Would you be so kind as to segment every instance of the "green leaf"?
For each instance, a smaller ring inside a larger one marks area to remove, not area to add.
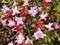
[[[24,29],[27,30],[26,24],[25,26],[24,24]]]
[[[60,36],[58,36],[58,40],[60,43]]]
[[[8,3],[4,0],[2,0],[2,3]]]
[[[53,10],[60,10],[60,5],[58,5],[56,6],[55,7]]]
[[[47,43],[47,38],[48,37],[44,38],[44,42]]]
[[[13,35],[11,38],[11,40],[15,38]]]
[[[35,0],[36,4],[39,4],[39,0]]]
[[[0,20],[2,20],[1,16],[3,15],[0,11]]]
[[[4,27],[2,27],[1,29],[0,27],[0,31],[4,29]]]
[[[47,38],[49,43],[51,43],[51,38],[49,37]]]
[[[57,22],[60,22],[60,15],[57,11],[55,14],[56,18],[57,17],[56,21],[57,19]]]
[[[32,21],[35,22],[38,20],[35,18],[33,18]]]

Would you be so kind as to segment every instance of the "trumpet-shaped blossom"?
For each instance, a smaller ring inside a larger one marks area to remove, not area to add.
[[[45,13],[43,11],[41,15],[40,13],[41,20],[42,19],[46,20],[47,14],[43,14]]]
[[[47,2],[51,2],[51,0],[44,0]]]
[[[59,24],[55,22],[54,25],[56,30],[57,29],[59,28]]]
[[[8,26],[12,27],[13,25],[14,27],[15,23],[13,20],[9,20],[9,22]]]
[[[28,39],[24,42],[27,44],[33,44],[32,40],[29,39],[28,36],[26,38]]]
[[[8,20],[4,19],[6,20],[1,20],[1,21],[4,27],[5,25],[6,27],[6,21]]]
[[[15,8],[12,8],[13,12],[12,15],[14,15],[18,13],[20,13],[16,5]]]
[[[53,29],[52,28],[51,26],[54,24],[52,23],[47,24],[49,25],[45,25],[45,26],[49,31]]]
[[[17,16],[15,19],[17,23],[17,25],[22,24],[23,26],[23,22],[22,17],[18,18]]]
[[[9,42],[9,44],[7,45],[13,45],[13,42]]]
[[[43,38],[47,35],[43,34],[43,32],[39,29],[38,31],[34,33],[33,37],[37,38],[35,39]]]
[[[24,41],[24,37],[23,34],[20,33],[16,38],[18,40],[14,41],[17,42],[19,44],[23,42]]]
[[[36,6],[32,8],[30,8],[32,9],[28,11],[31,16],[36,17],[34,16],[38,13],[37,6]]]
[[[5,6],[7,5],[4,5],[2,8],[3,13],[5,13],[9,10],[11,10]]]
[[[38,7],[39,11],[42,11],[42,7]]]
[[[30,0],[25,0],[24,4],[22,5],[24,6],[28,5],[29,7],[28,1]]]

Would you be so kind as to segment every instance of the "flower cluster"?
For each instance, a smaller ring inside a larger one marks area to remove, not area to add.
[[[38,42],[37,40],[41,40],[39,39],[43,40],[44,38],[44,40],[51,35],[47,33],[55,30],[60,30],[60,23],[56,21],[51,21],[54,20],[56,16],[54,15],[52,11],[50,11],[50,5],[52,1],[53,0],[40,0],[42,1],[36,0],[24,0],[22,5],[17,4],[17,1],[14,0],[13,2],[14,2],[12,6],[12,7],[9,8],[7,5],[3,5],[2,8],[1,12],[4,14],[1,16],[2,20],[0,20],[1,23],[3,27],[7,28],[5,29],[9,28],[10,30],[8,31],[10,31],[15,35],[12,35],[16,37],[14,37],[14,42],[13,40],[9,41],[10,42],[6,45],[28,45],[29,44],[34,45],[35,41],[37,41]],[[45,45],[46,42],[41,42],[43,43],[40,42],[38,43],[41,43],[43,45]],[[47,11],[47,12],[44,11],[48,10]],[[39,44],[35,44],[38,45],[39,45]],[[16,35],[15,34],[16,32]]]

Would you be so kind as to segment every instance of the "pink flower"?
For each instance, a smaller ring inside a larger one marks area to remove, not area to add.
[[[4,27],[5,25],[6,27],[6,21],[8,20],[4,19],[6,20],[1,20],[1,21]]]
[[[3,13],[5,13],[9,10],[11,10],[5,6],[7,5],[4,5],[2,8]]]
[[[12,8],[13,12],[12,15],[14,15],[18,13],[20,13],[18,9],[17,10],[17,6],[14,7],[16,8]]]
[[[9,22],[8,26],[12,27],[13,25],[14,27],[15,23],[13,20],[9,20]]]
[[[16,6],[16,2],[14,0],[13,6]]]
[[[39,11],[42,11],[42,7],[38,7]]]
[[[40,29],[36,32],[35,32],[33,36],[37,39],[42,38],[43,38],[47,35],[43,34],[43,33]]]
[[[51,2],[51,0],[44,0],[47,2]]]
[[[28,1],[30,0],[25,0],[24,4],[22,5],[24,6],[28,5],[29,7]]]
[[[42,19],[46,20],[47,14],[43,14],[45,13],[43,11],[42,14],[39,15],[41,18]]]
[[[36,17],[34,16],[38,13],[37,6],[36,6],[32,8],[30,8],[32,9],[28,11],[31,16]]]
[[[28,39],[24,42],[27,44],[33,44],[32,40],[29,39],[28,36],[26,38]]]
[[[54,25],[56,30],[57,29],[59,28],[59,23],[55,22]]]
[[[49,31],[53,29],[52,28],[51,26],[54,24],[52,23],[47,24],[49,25],[45,25],[45,26]]]
[[[17,21],[17,25],[22,24],[23,26],[23,22],[22,17],[18,18],[17,16],[15,19]]]
[[[24,41],[24,37],[23,34],[20,33],[16,38],[18,40],[14,41],[17,42],[19,44],[23,42]]]
[[[11,42],[7,45],[13,45],[13,42]]]

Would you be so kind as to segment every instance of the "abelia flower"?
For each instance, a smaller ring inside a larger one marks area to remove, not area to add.
[[[16,38],[18,40],[14,41],[17,42],[19,44],[23,42],[25,38],[24,38],[23,34],[20,33]]]
[[[37,6],[36,6],[32,8],[30,8],[32,9],[28,11],[31,16],[36,17],[34,16],[38,13]]]
[[[19,18],[17,17],[16,16],[15,20],[17,23],[17,25],[22,24],[23,26],[23,21],[22,17]]]
[[[11,27],[15,25],[15,22],[12,20],[7,21],[10,23],[7,25]]]
[[[4,5],[2,8],[3,13],[5,13],[9,10],[11,10],[5,6],[7,5]]]
[[[12,8],[13,12],[12,15],[14,15],[18,13],[20,13],[16,5],[15,8]]]
[[[7,45],[13,45],[13,42],[9,42],[9,44]]]
[[[59,27],[59,23],[55,22],[54,25],[55,29],[58,29]]]
[[[49,31],[53,29],[52,28],[51,26],[54,24],[52,23],[47,24],[49,25],[45,25],[45,26]]]
[[[38,7],[39,11],[42,11],[42,7]]]
[[[26,37],[28,39],[24,42],[27,44],[33,44],[32,40],[29,39],[27,35]]]
[[[41,18],[42,19],[46,20],[47,14],[43,14],[45,13],[43,11],[42,14],[39,15]]]
[[[51,2],[51,0],[44,0],[47,2]]]
[[[37,38],[36,39],[36,40],[40,38],[43,38],[47,35],[43,34],[43,32],[39,29],[38,31],[34,33],[33,37]]]
[[[1,21],[4,27],[5,25],[6,27],[6,21],[8,20],[4,19],[6,20],[1,20]]]
[[[13,6],[16,6],[16,2],[14,0]]]
[[[22,5],[25,6],[27,5],[28,7],[29,5],[28,1],[30,0],[25,0],[24,4]]]

